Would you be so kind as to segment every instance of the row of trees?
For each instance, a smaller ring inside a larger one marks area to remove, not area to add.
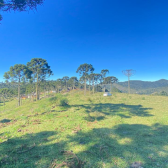
[[[94,71],[94,67],[90,64],[88,64],[84,63],[86,64],[81,64],[78,68],[76,72],[81,76],[80,81],[82,81],[84,84],[84,93],[86,96],[86,86],[88,81],[89,85],[89,92],[90,90],[90,85],[92,82],[93,88],[93,94],[94,92],[94,85],[103,84],[110,84],[112,89],[112,84],[118,82],[118,79],[116,77],[112,76],[110,76],[106,77],[106,74],[110,72],[108,71],[110,70],[106,69],[101,70],[101,73],[93,73]],[[105,88],[104,86],[104,90],[105,92]]]
[[[6,80],[6,84],[10,86],[13,84],[12,92],[8,92],[12,95],[16,95],[16,91],[17,93],[18,101],[18,106],[20,106],[21,102],[21,94],[31,94],[35,92],[36,100],[36,102],[39,98],[40,92],[44,92],[54,90],[55,92],[59,92],[63,90],[73,89],[78,88],[82,88],[82,90],[84,86],[84,93],[86,96],[86,91],[88,87],[90,93],[91,88],[94,94],[95,88],[96,86],[98,91],[98,85],[99,87],[99,91],[103,86],[103,85],[108,84],[110,85],[110,91],[112,87],[112,84],[118,82],[117,78],[113,76],[110,76],[106,77],[110,70],[104,69],[100,71],[102,72],[98,73],[94,73],[94,69],[92,65],[90,64],[81,64],[78,68],[76,72],[77,74],[78,72],[80,76],[79,80],[76,76],[71,77],[65,76],[56,80],[47,80],[53,73],[50,67],[45,59],[39,58],[33,58],[32,60],[25,65],[21,64],[17,64],[13,66],[11,66],[9,71],[4,73],[4,77]],[[17,87],[17,91],[16,90],[16,85]],[[104,87],[104,91],[105,91],[105,87]]]
[[[45,59],[39,58],[33,58],[29,63],[28,61],[27,65],[21,64],[17,64],[13,66],[11,66],[9,71],[4,73],[4,79],[5,77],[7,84],[8,82],[17,83],[18,87],[18,106],[20,106],[20,88],[21,82],[26,83],[31,83],[35,82],[36,84],[36,100],[38,100],[39,96],[38,88],[40,84],[40,82],[44,80],[51,75],[52,75],[52,71],[51,71],[50,67]]]

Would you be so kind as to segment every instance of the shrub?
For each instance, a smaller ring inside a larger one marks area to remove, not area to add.
[[[58,98],[59,97],[54,96],[56,97],[51,97],[49,100],[49,101],[51,104],[55,104],[57,102]]]
[[[68,99],[63,97],[63,98],[60,99],[60,104],[58,105],[63,106],[64,106],[68,105]]]
[[[49,101],[51,104],[52,105],[57,105],[64,106],[68,105],[68,99],[64,96],[60,94],[58,94],[54,97],[51,97],[49,100]]]

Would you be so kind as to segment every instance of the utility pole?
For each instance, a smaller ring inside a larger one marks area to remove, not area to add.
[[[128,70],[123,70],[122,73],[126,76],[128,77],[128,92],[130,95],[130,77],[135,74],[135,70],[130,69]]]

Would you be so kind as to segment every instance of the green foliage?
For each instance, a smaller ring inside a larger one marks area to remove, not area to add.
[[[21,11],[32,10],[37,8],[37,5],[41,5],[44,1],[45,0],[0,0],[0,10],[5,11],[12,11],[10,10],[17,11]],[[0,20],[2,20],[2,16],[0,14]]]
[[[22,79],[30,78],[32,72],[27,68],[28,67],[22,64],[16,64],[13,66],[11,66],[9,71],[7,72],[5,72],[4,77],[8,83],[9,79],[12,83],[17,83],[18,85],[18,106],[20,106],[20,86]]]
[[[94,69],[92,65],[90,64],[84,63],[86,64],[81,64],[78,68],[76,72],[77,73],[78,73],[82,76],[86,77],[89,73],[93,73]]]
[[[1,89],[0,90],[0,97],[1,103],[3,101],[5,104],[5,101],[11,99],[14,94],[14,93],[11,89],[5,88]]]
[[[71,87],[73,87],[74,90],[74,87],[78,86],[78,81],[77,77],[71,77],[68,82]]]
[[[38,86],[40,85],[40,81],[44,80],[48,77],[53,74],[50,68],[50,67],[45,59],[39,58],[34,58],[29,62],[28,61],[27,66],[32,72],[32,78],[36,80],[36,101],[37,101],[39,97],[38,96],[40,95],[38,95],[39,90]]]
[[[50,67],[45,59],[39,58],[34,58],[29,62],[27,63],[27,67],[32,71],[32,75],[33,74],[35,79],[42,80],[48,77],[53,74],[50,68]]]
[[[164,91],[161,91],[159,95],[164,96],[168,96],[168,93]]]
[[[19,82],[19,83],[22,81],[20,80],[24,78],[22,77],[30,78],[31,72],[25,65],[21,64],[16,64],[13,66],[11,66],[9,71],[7,72],[5,72],[4,77],[7,81],[9,80],[13,82]]]
[[[136,91],[140,94],[151,94],[155,92],[159,92],[158,93],[164,90],[164,91],[168,92],[168,80],[162,79],[154,82],[146,81],[134,80],[130,80],[130,87],[132,88],[132,92],[136,92]],[[125,93],[128,86],[128,82],[118,82],[118,83],[114,85]]]
[[[94,69],[92,65],[90,64],[84,63],[86,64],[81,64],[78,68],[76,72],[77,73],[79,73],[81,77],[82,80],[80,81],[84,81],[85,86],[84,89],[84,93],[86,96],[86,82],[87,76],[91,73],[93,73]]]
[[[56,97],[53,97],[49,98],[49,102],[53,105],[56,104],[56,103],[58,99],[58,97],[54,96]]]
[[[104,78],[105,78],[107,73],[109,73],[109,70],[107,69],[103,69],[102,71],[101,69],[101,73],[103,77]]]
[[[68,99],[64,96],[60,94],[57,94],[56,96],[49,98],[49,101],[51,105],[65,106],[68,105]]]
[[[67,106],[68,104],[68,99],[64,97],[63,96],[60,100],[60,104],[58,105],[63,106]]]
[[[12,90],[7,88],[2,88],[4,89],[0,89],[0,95],[4,95],[9,96],[13,95],[13,91]]]
[[[105,84],[111,84],[119,82],[117,81],[119,80],[115,77],[113,76],[109,76],[105,78],[104,81]]]

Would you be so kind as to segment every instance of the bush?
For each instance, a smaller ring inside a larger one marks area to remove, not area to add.
[[[49,101],[52,105],[56,103],[58,99],[58,97],[54,96],[56,97],[51,97],[49,100]]]
[[[52,105],[57,105],[64,106],[68,105],[68,99],[64,96],[60,94],[58,94],[54,97],[51,97],[49,100],[49,101],[51,104]]]
[[[58,105],[63,106],[69,105],[68,104],[68,99],[66,98],[61,98],[60,100],[60,104]]]

